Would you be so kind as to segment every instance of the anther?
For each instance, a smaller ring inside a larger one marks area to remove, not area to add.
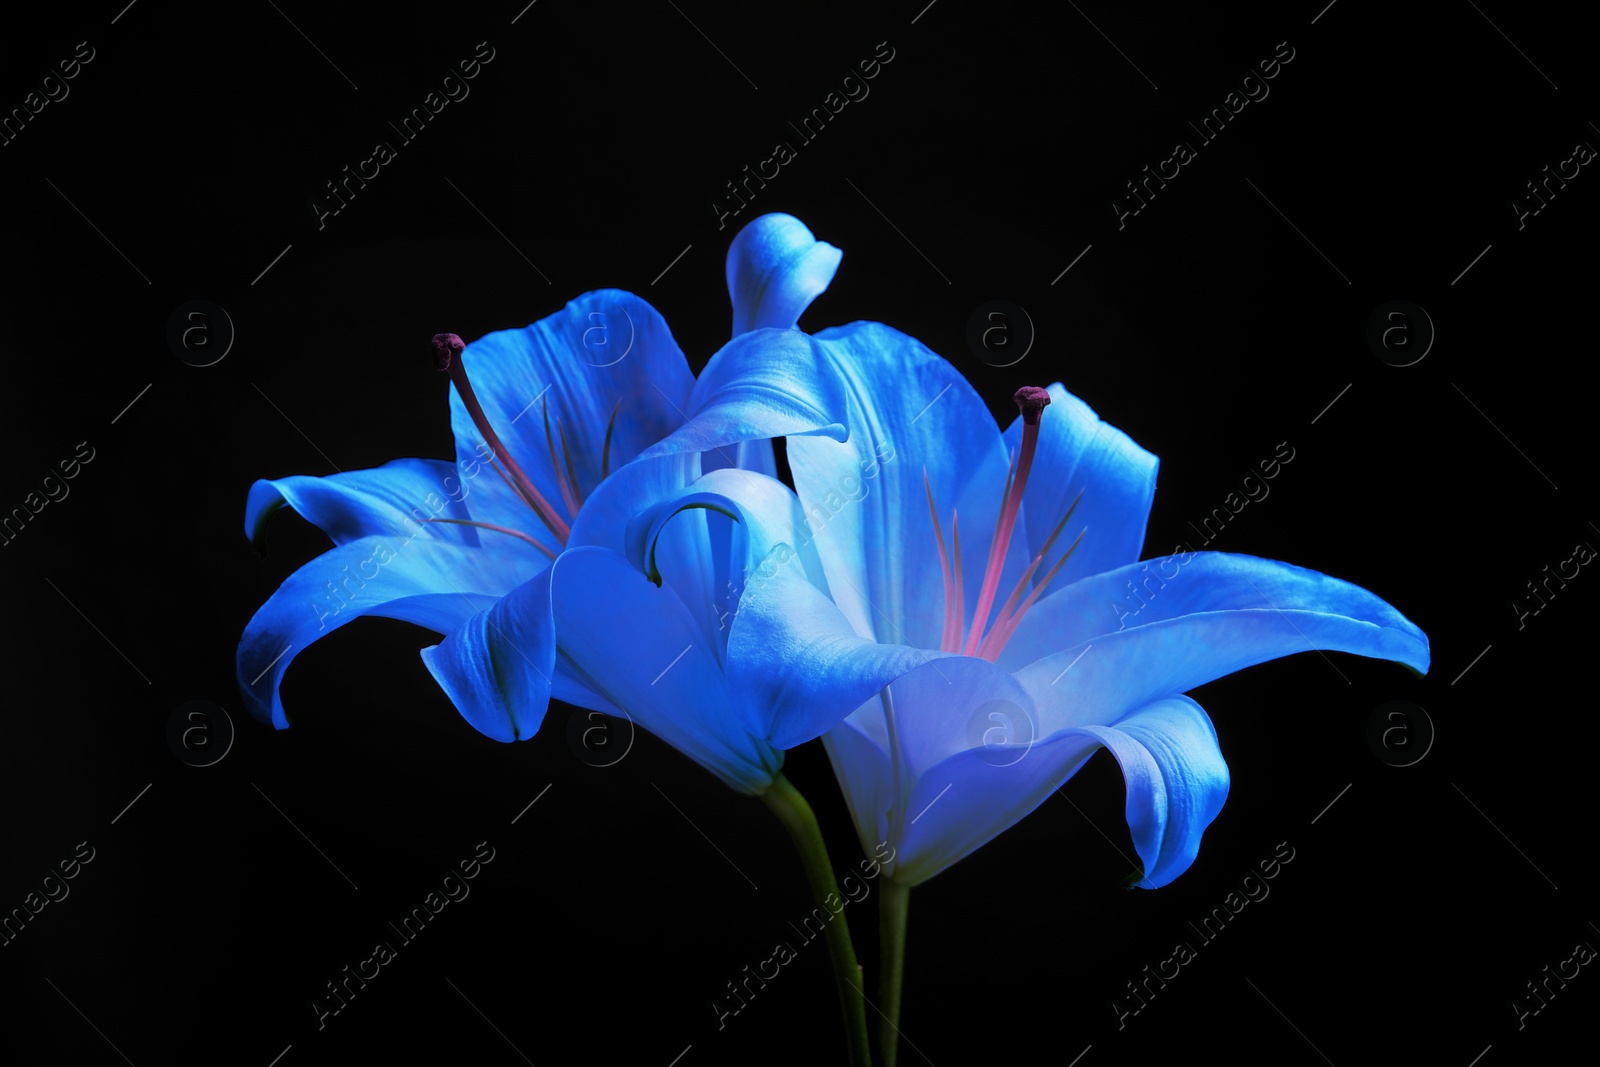
[[[1013,398],[1018,407],[1024,422],[1025,426],[1037,426],[1045,406],[1052,402],[1047,389],[1035,386],[1024,386],[1016,391]]]

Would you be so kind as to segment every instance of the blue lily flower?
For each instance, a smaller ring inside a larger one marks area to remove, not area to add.
[[[242,697],[254,716],[284,729],[290,724],[278,694],[281,679],[296,655],[323,635],[365,614],[407,621],[447,636],[422,654],[426,665],[469,724],[501,742],[528,738],[538,729],[551,696],[600,711],[616,711],[628,673],[661,634],[639,634],[634,644],[619,643],[634,590],[608,562],[594,562],[593,536],[574,536],[582,526],[604,529],[617,510],[595,499],[622,467],[644,455],[678,488],[713,465],[772,470],[770,437],[843,432],[843,392],[821,373],[809,339],[791,327],[831,279],[839,257],[788,216],[759,219],[736,238],[727,269],[735,303],[735,337],[713,356],[697,381],[659,312],[637,296],[618,290],[591,291],[525,328],[493,332],[466,346],[455,335],[439,334],[433,343],[440,368],[448,372],[456,460],[400,459],[369,470],[259,480],[249,489],[245,533],[259,546],[269,516],[286,505],[328,533],[335,547],[296,570],[254,615],[240,641],[236,671]],[[614,663],[556,656],[557,620],[581,637],[590,626]],[[570,611],[568,591],[576,589],[589,612]]]
[[[748,673],[729,674],[730,664],[755,662],[739,620],[738,602],[748,578],[802,519],[794,493],[771,476],[770,437],[781,435],[772,412],[791,389],[806,405],[786,419],[803,427],[787,433],[844,437],[844,387],[813,340],[793,327],[800,314],[831,280],[841,255],[789,215],[756,218],[735,237],[728,254],[727,277],[736,330],[761,340],[762,362],[747,358],[709,365],[685,407],[695,411],[702,393],[723,397],[730,414],[736,398],[748,398],[759,416],[732,432],[697,417],[606,479],[588,498],[557,561],[423,654],[432,672],[469,719],[526,718],[516,709],[539,695],[539,664],[521,654],[539,634],[554,633],[553,663],[568,685],[555,694],[578,706],[628,718],[688,755],[740,793],[765,794],[781,770],[783,750],[816,737],[836,719],[818,719],[812,707],[780,715]],[[747,515],[720,503],[734,489],[754,507]],[[813,553],[799,564],[815,583],[826,580]]]
[[[868,855],[883,841],[895,849],[889,876],[907,888],[934,876],[1027,815],[1104,746],[1120,763],[1127,786],[1126,815],[1148,889],[1168,884],[1190,866],[1229,789],[1229,773],[1208,715],[1185,691],[1253,664],[1314,648],[1398,661],[1424,673],[1430,662],[1426,635],[1385,601],[1347,582],[1274,560],[1214,552],[1187,552],[1139,562],[1159,461],[1058,384],[1018,391],[1020,417],[1002,434],[982,400],[953,367],[914,339],[878,323],[860,322],[817,334],[817,347],[849,391],[849,439],[792,438],[787,449],[802,516],[742,590],[728,671],[772,716],[813,725],[843,718],[822,736]],[[741,495],[748,486],[725,478],[720,500],[691,496],[657,505],[657,512],[714,503],[779,538],[787,507]]]

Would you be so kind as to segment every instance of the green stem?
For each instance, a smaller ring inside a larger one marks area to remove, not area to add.
[[[835,875],[815,816],[809,804],[781,772],[761,798],[784,825],[799,852],[816,902],[831,911],[826,902],[830,895],[836,903],[840,901]],[[851,1067],[870,1067],[870,1043],[865,1014],[862,970],[857,961],[847,922],[837,913],[840,922],[827,922],[825,929],[844,1021]]]
[[[895,1067],[900,1036],[898,1026],[901,1008],[906,934],[910,887],[886,877],[880,888],[880,1009],[885,1019],[879,1031],[881,1060],[882,1067]]]

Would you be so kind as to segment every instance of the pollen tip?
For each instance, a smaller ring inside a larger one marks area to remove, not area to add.
[[[1039,423],[1044,407],[1051,403],[1048,391],[1042,387],[1032,386],[1024,386],[1016,391],[1013,397],[1026,424],[1031,426]]]
[[[439,333],[434,335],[431,342],[434,351],[436,368],[441,371],[448,371],[453,363],[454,357],[464,349],[465,344],[456,333]]]

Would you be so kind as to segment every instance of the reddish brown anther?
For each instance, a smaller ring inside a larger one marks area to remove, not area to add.
[[[454,361],[455,356],[464,349],[465,344],[457,334],[451,333],[440,333],[434,335],[431,341],[435,355],[436,368],[441,371],[448,371]]]
[[[1013,398],[1019,409],[1025,424],[1029,426],[1035,426],[1039,423],[1044,407],[1051,403],[1048,391],[1044,388],[1033,386],[1024,386],[1016,391]]]

